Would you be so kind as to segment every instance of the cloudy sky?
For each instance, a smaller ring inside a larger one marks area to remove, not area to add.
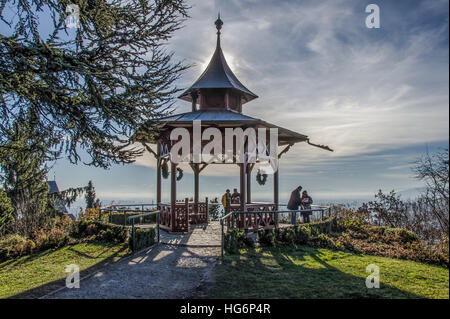
[[[224,23],[222,31],[222,48],[230,66],[239,79],[260,97],[244,105],[243,112],[309,136],[312,142],[329,145],[336,151],[331,153],[303,144],[296,144],[280,162],[280,181],[281,201],[285,202],[291,189],[300,183],[320,202],[372,199],[377,189],[402,191],[407,197],[423,185],[412,177],[411,163],[428,149],[433,151],[441,147],[449,148],[449,59],[448,0],[411,1],[387,0],[304,1],[262,0],[189,1],[192,7],[184,28],[177,32],[169,45],[176,58],[195,65],[184,74],[177,86],[184,88],[193,83],[206,66],[214,50],[216,38],[214,23],[219,9]],[[54,175],[60,188],[85,185],[91,179],[96,187],[98,196],[107,204],[111,201],[150,202],[155,196],[155,161],[147,154],[133,165],[116,166],[106,170],[80,165],[74,166],[63,160],[56,162],[49,176],[52,180]],[[217,165],[206,168],[201,178],[201,196],[219,197],[226,188],[239,186],[238,166]],[[380,6],[380,29],[368,29],[365,24],[366,16],[365,7],[372,2]],[[270,178],[265,186],[259,187],[253,177],[254,199],[272,200],[272,186]],[[185,176],[178,186],[180,197],[191,196],[193,181],[190,169],[185,167]],[[190,103],[179,100],[175,105],[175,113],[190,111]],[[169,199],[169,183],[163,182],[163,199]]]

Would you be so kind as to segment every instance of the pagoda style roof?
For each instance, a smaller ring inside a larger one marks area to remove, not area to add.
[[[278,133],[279,145],[293,144],[300,142],[308,141],[308,136],[298,133],[265,121],[245,115],[239,112],[231,110],[201,110],[192,112],[182,113],[161,118],[153,121],[164,125],[160,130],[171,129],[175,127],[185,127],[187,128],[193,125],[193,121],[200,120],[203,125],[212,125],[218,127],[243,127],[244,130],[246,127],[263,128],[278,128]]]
[[[236,91],[242,95],[243,99],[242,103],[245,103],[258,97],[258,96],[245,87],[234,74],[227,63],[221,48],[220,41],[220,30],[223,23],[219,18],[215,23],[218,31],[217,34],[217,43],[215,51],[206,69],[194,83],[194,84],[182,93],[178,98],[188,101],[192,101],[191,93],[201,89],[231,89]]]
[[[332,151],[328,146],[311,143],[307,135],[301,134],[260,119],[249,116],[242,113],[241,103],[236,103],[236,98],[243,103],[258,97],[246,88],[235,76],[227,64],[220,46],[220,31],[223,24],[219,17],[215,22],[217,30],[217,45],[213,56],[207,68],[196,82],[179,97],[192,103],[192,111],[148,120],[134,136],[135,141],[155,143],[167,137],[171,130],[178,127],[192,129],[194,121],[200,121],[203,127],[215,127],[222,129],[229,127],[255,128],[278,129],[278,145],[292,145],[299,142],[306,142],[310,145]],[[197,109],[197,99],[200,95],[200,109]],[[234,99],[230,104],[230,99]],[[146,133],[141,136],[141,132]],[[149,130],[152,134],[148,135]]]

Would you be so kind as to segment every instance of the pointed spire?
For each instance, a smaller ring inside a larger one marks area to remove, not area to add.
[[[220,45],[220,31],[224,22],[220,18],[220,11],[217,20],[214,22],[217,30],[217,46],[213,55],[207,67],[194,84],[182,93],[179,98],[184,100],[193,102],[193,111],[196,103],[196,97],[199,96],[200,90],[205,89],[232,89],[235,95],[238,95],[243,104],[258,97],[258,96],[246,88],[237,78],[233,73],[226,61]]]

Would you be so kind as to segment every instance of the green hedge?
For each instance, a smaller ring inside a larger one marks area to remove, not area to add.
[[[135,244],[133,248],[133,240],[132,236],[130,236],[129,241],[129,246],[131,250],[136,251],[150,246],[154,244],[155,242],[155,238],[156,232],[154,228],[147,228],[145,229],[135,228],[134,238],[135,240]]]
[[[33,241],[23,236],[16,234],[11,234],[0,238],[0,261],[15,257],[24,255],[32,253],[36,246]]]
[[[121,243],[126,242],[129,236],[130,229],[128,227],[106,223],[98,221],[93,221],[81,220],[76,222],[73,232],[71,234],[72,237],[77,238],[87,238],[91,240],[101,241],[108,242],[117,243]]]
[[[317,239],[320,235],[320,239],[324,239],[325,234],[329,234],[338,231],[338,226],[335,218],[330,218],[323,221],[313,222],[308,224],[292,226],[267,230],[260,230],[258,233],[259,242],[261,246],[293,245],[304,245],[308,243],[313,239]]]
[[[123,213],[117,212],[109,213],[108,218],[109,223],[120,225],[130,225],[132,221],[126,220],[129,218],[127,217],[138,215],[142,212],[138,211],[136,212],[127,212]],[[145,223],[156,223],[157,214],[152,214],[154,215],[150,215],[142,217],[142,222]],[[140,222],[140,218],[138,218],[134,220],[136,225]]]
[[[306,244],[314,238],[320,236],[321,241],[328,241],[321,234],[337,231],[338,226],[335,218],[329,218],[328,220],[310,223],[306,225],[300,225],[267,230],[260,230],[258,233],[259,242],[261,246],[294,245],[299,245]],[[237,253],[242,248],[248,248],[256,246],[254,242],[251,238],[250,239],[244,231],[230,230],[224,235],[224,248],[227,253]]]
[[[238,253],[238,250],[242,248],[249,248],[254,247],[255,243],[254,242],[251,238],[247,237],[247,234],[243,231],[231,230],[225,234],[224,239],[224,248],[226,252],[231,253]]]

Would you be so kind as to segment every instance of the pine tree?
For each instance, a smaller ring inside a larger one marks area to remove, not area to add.
[[[59,138],[49,130],[42,132],[37,124],[37,115],[30,111],[25,115],[19,115],[17,120],[14,124],[12,129],[6,131],[6,142],[0,144],[0,180],[4,189],[14,208],[15,232],[19,232],[25,235],[31,235],[33,230],[41,226],[47,219],[46,213],[47,199],[49,188],[46,179],[48,168],[46,163],[49,158],[54,158],[58,156],[59,150],[53,149]]]
[[[10,199],[7,196],[5,191],[4,190],[0,188],[0,236],[3,235],[14,220],[14,210],[11,203]]]
[[[165,45],[187,16],[187,7],[182,0],[107,0],[19,0],[0,0],[0,18],[2,23],[0,39],[0,112],[2,119],[0,126],[0,142],[4,142],[5,132],[12,129],[17,114],[32,111],[39,116],[37,124],[43,132],[49,129],[64,137],[59,142],[69,159],[75,163],[81,160],[79,153],[80,149],[86,150],[89,158],[82,161],[95,166],[107,167],[113,163],[130,163],[145,150],[142,145],[133,145],[131,138],[135,131],[150,119],[164,115],[173,102],[173,96],[179,90],[172,85],[186,67],[178,62],[173,62],[173,54],[167,51]],[[79,26],[74,29],[68,29],[66,8],[70,5],[76,5],[79,13]],[[148,135],[157,128],[151,124],[147,124]],[[51,26],[43,28],[39,25],[44,18]]]
[[[85,197],[86,201],[86,208],[95,208],[96,204],[96,196],[95,189],[91,180],[90,180],[86,189],[86,193]]]

